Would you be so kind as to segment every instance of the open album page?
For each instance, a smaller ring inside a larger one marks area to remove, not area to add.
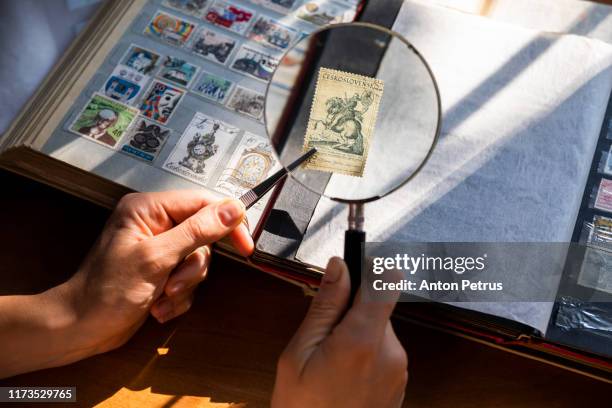
[[[365,205],[365,227],[368,242],[569,242],[612,87],[612,47],[602,41],[571,35],[551,35],[439,7],[432,7],[405,1],[393,28],[411,41],[429,63],[440,88],[443,113],[441,137],[430,160],[415,178],[393,194]],[[299,260],[323,268],[330,256],[341,256],[348,212],[346,206],[322,198],[318,204],[297,254]],[[521,322],[545,332],[553,306],[551,302],[466,303],[456,305]],[[393,92],[394,77],[404,74],[402,65],[395,62],[392,47],[386,54],[377,77],[385,81],[385,93]],[[370,142],[375,148],[377,131],[393,131],[393,125],[380,120]],[[325,193],[334,197],[340,178],[332,175]],[[369,161],[365,166],[380,166],[384,172],[384,164]],[[379,113],[384,117],[384,105]]]
[[[238,197],[281,167],[271,149],[263,122],[264,101],[267,84],[282,54],[301,38],[322,24],[352,21],[358,2],[350,1],[328,2],[322,7],[308,7],[296,0],[223,1],[219,0],[180,1],[176,0],[148,0],[117,43],[107,45],[113,49],[74,102],[72,108],[41,149],[44,153],[137,191],[158,191],[172,189],[204,188],[227,196]],[[265,207],[266,200],[262,200],[247,212],[251,229],[256,227]],[[278,84],[269,91],[289,96],[292,87]]]

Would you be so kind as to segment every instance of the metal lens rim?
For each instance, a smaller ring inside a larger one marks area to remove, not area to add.
[[[441,129],[442,116],[440,92],[436,79],[428,63],[417,49],[402,35],[385,27],[376,24],[364,22],[353,22],[351,23],[340,23],[326,26],[318,29],[312,32],[306,37],[297,42],[280,57],[279,62],[298,45],[322,32],[344,27],[362,27],[377,30],[396,38],[403,42],[411,51],[415,53],[425,67],[433,83],[436,96],[437,107],[438,113],[435,133],[429,150],[417,168],[406,178],[401,182],[391,188],[386,193],[360,199],[346,199],[339,197],[331,197],[326,195],[311,188],[293,175],[291,171],[287,170],[291,178],[308,190],[317,195],[324,196],[334,201],[349,204],[361,204],[377,200],[390,194],[402,187],[415,177],[422,169],[429,160],[438,142]],[[264,122],[265,130],[269,140],[271,141],[271,136],[268,131],[267,107],[268,96],[272,83],[274,77],[278,68],[278,65],[272,74],[271,80],[267,82],[264,103]],[[273,147],[274,154],[281,165],[286,169],[285,164],[281,161],[277,151]]]

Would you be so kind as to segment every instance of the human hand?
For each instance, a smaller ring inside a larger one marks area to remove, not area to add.
[[[160,322],[164,322],[186,312],[191,305],[195,286],[205,278],[211,255],[210,245],[228,234],[239,254],[248,255],[253,251],[253,241],[243,221],[245,214],[245,208],[240,201],[220,198],[204,191],[194,190],[126,195],[118,204],[97,242],[84,261],[75,277],[67,283],[73,287],[76,298],[73,303],[88,327],[86,341],[100,352],[107,351],[124,343],[143,323],[149,312]]]
[[[312,407],[401,407],[408,378],[406,353],[396,337],[389,320],[397,299],[383,302],[363,302],[358,294],[352,307],[345,313],[349,299],[350,284],[348,272],[343,261],[338,258],[331,258],[320,287],[302,324],[279,359],[275,385],[272,400],[272,406],[285,408]]]

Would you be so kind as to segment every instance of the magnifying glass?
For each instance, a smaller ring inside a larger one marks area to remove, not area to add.
[[[281,163],[293,178],[305,188],[321,196],[349,206],[348,227],[345,233],[344,257],[350,273],[353,297],[359,287],[365,239],[364,222],[364,204],[383,198],[405,185],[423,168],[433,151],[440,131],[441,111],[439,91],[433,75],[427,63],[417,50],[401,35],[381,26],[360,22],[327,26],[301,39],[283,56],[268,85],[266,93],[264,118],[267,132]],[[301,166],[288,169],[297,157],[315,148],[316,152]]]

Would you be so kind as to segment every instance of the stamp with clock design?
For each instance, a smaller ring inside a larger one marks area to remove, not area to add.
[[[248,190],[259,184],[275,171],[279,170],[281,167],[276,159],[269,142],[268,138],[254,134],[246,131],[240,144],[234,151],[226,167],[223,171],[214,189],[237,199]]]
[[[162,167],[168,171],[198,184],[205,185],[209,180],[211,175],[220,163],[221,159],[229,149],[235,139],[240,134],[240,129],[199,112],[197,112],[175,146],[173,150]]]

